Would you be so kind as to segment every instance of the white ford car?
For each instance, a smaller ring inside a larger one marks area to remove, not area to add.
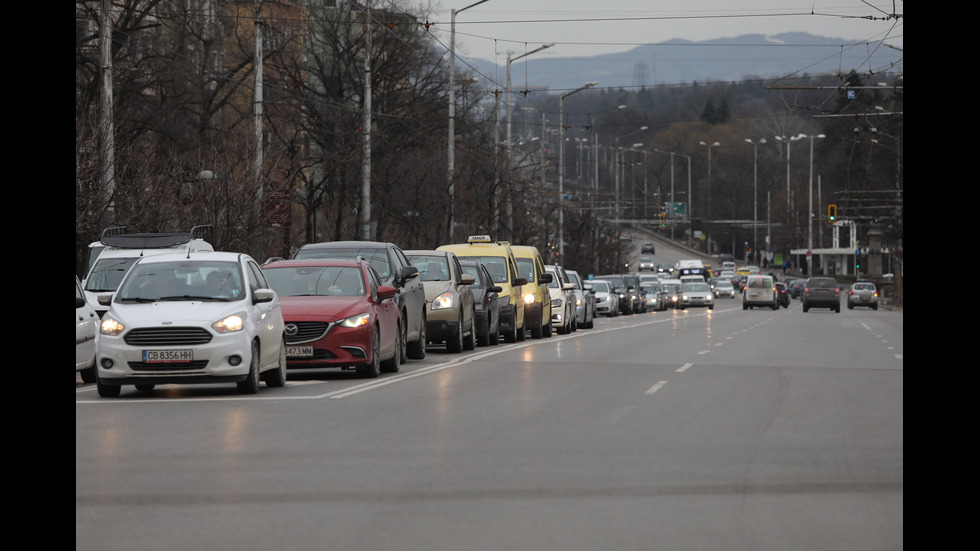
[[[240,393],[256,393],[261,379],[274,388],[284,386],[286,377],[284,325],[279,298],[269,286],[257,263],[246,254],[219,252],[200,252],[156,255],[142,258],[127,273],[115,294],[99,295],[99,301],[110,308],[102,318],[97,339],[97,388],[101,397],[118,397],[122,385],[134,385],[139,391],[150,391],[157,384],[236,383]]]

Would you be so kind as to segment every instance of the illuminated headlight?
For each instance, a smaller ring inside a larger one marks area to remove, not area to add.
[[[552,300],[552,306],[553,308],[557,307],[561,307],[563,303],[561,299],[556,299]]]
[[[581,306],[582,304],[582,299],[578,298],[576,298],[576,306]]]
[[[475,310],[480,311],[484,310],[485,306],[481,303],[474,304]]]
[[[532,304],[535,302],[535,298],[534,294],[527,294],[524,296],[524,300],[525,304]]]
[[[102,320],[100,326],[100,332],[105,335],[113,336],[117,336],[125,330],[125,326],[116,320],[106,315]]]
[[[219,333],[233,333],[243,330],[245,325],[245,314],[236,314],[227,317],[212,324],[212,328]]]
[[[682,298],[682,300],[689,300],[689,297],[686,295],[685,294]]]
[[[437,310],[449,308],[453,308],[454,300],[453,295],[449,292],[441,294],[432,301],[432,309]]]
[[[364,326],[369,322],[370,317],[370,313],[363,313],[358,315],[352,316],[343,320],[340,325],[344,327],[353,328]]]

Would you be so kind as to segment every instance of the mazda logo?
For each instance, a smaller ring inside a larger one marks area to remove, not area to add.
[[[288,336],[294,336],[298,334],[299,330],[298,326],[294,323],[289,323],[285,325],[285,334]]]

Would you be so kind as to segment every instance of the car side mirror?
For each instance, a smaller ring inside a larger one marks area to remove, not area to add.
[[[470,274],[462,274],[461,279],[461,283],[464,285],[472,285],[476,281],[474,276]]]
[[[497,293],[499,293],[503,291],[502,287],[496,285],[494,286],[489,287],[489,291]]]
[[[544,273],[539,276],[539,282],[545,284],[551,283],[553,281],[553,277],[552,274],[548,273]]]
[[[419,270],[414,266],[407,266],[402,269],[399,275],[399,282],[403,283],[408,280],[419,276]]]
[[[396,288],[389,286],[385,286],[383,285],[378,287],[377,292],[378,297],[379,301],[395,297],[397,290]]]
[[[257,289],[253,292],[253,297],[252,301],[254,305],[255,304],[266,302],[271,302],[276,296],[274,290],[266,288],[261,288]]]
[[[522,277],[518,277],[513,279],[513,285],[516,286],[522,286],[527,284],[527,279]]]

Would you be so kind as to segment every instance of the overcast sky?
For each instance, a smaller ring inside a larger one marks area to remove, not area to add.
[[[847,43],[884,41],[895,48],[903,48],[903,17],[889,18],[890,13],[903,14],[904,2],[900,0],[612,0],[488,0],[476,6],[477,0],[421,0],[432,6],[431,21],[438,24],[431,28],[435,36],[449,47],[451,10],[456,9],[456,51],[458,55],[505,63],[508,55],[515,57],[549,43],[555,45],[532,55],[537,56],[566,57],[588,56],[626,51],[643,44],[653,44],[679,38],[695,42],[754,33],[773,35],[789,32],[806,32],[815,35],[841,39]]]

